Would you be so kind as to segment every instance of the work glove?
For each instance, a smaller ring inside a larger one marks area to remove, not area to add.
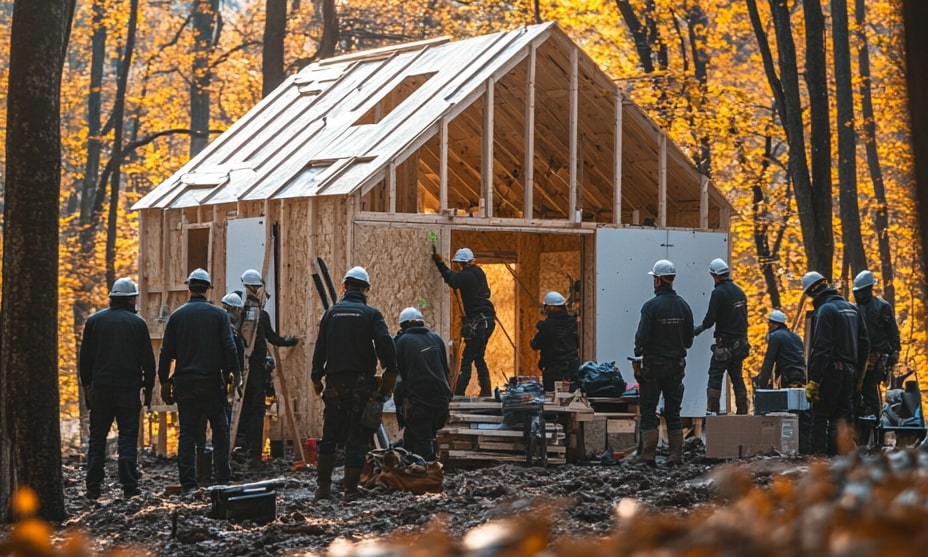
[[[889,359],[887,363],[888,371],[891,372],[899,361],[900,354],[898,350],[890,354]]]
[[[296,336],[285,336],[287,337],[283,337],[283,346],[289,347],[290,346],[294,346],[298,344],[299,340]]]
[[[152,395],[152,390],[149,388],[143,388],[143,397],[144,403],[143,403],[145,407],[150,409],[151,405]]]
[[[819,383],[815,381],[809,381],[805,387],[806,397],[808,401],[814,404],[818,403],[820,399],[819,394]]]
[[[631,359],[631,364],[633,371],[633,375],[636,380],[640,382],[642,375],[642,360],[639,356],[635,358]]]
[[[317,379],[313,378],[312,380],[313,388],[316,394],[320,396],[322,395],[324,389],[324,385],[321,380],[322,379]]]
[[[83,387],[86,406],[89,410],[91,408],[93,400],[93,389],[92,385],[87,385]]]
[[[431,256],[432,259],[436,264],[441,263],[444,261],[443,257],[439,254],[436,252],[434,250]]]
[[[160,383],[161,389],[160,393],[162,399],[165,404],[170,405],[175,404],[174,393],[174,384],[172,380],[169,379]]]
[[[697,326],[696,326],[694,330],[694,336],[698,336],[703,332],[705,331],[705,326],[704,328],[701,324]]]
[[[397,374],[397,370],[386,370],[381,377],[381,383],[376,395],[380,401],[387,401],[392,395],[396,382]]]

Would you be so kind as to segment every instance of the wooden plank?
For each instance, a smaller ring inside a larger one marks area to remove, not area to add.
[[[621,93],[617,87],[615,93],[615,113],[614,136],[614,164],[613,169],[614,191],[613,223],[620,225],[622,224],[622,188],[623,184],[622,167],[623,145],[623,98]]]
[[[451,459],[465,460],[486,461],[517,462],[525,462],[525,456],[512,454],[500,453],[489,453],[472,451],[452,450],[448,450],[444,454]],[[553,457],[555,458],[548,457],[548,464],[553,465],[566,464],[566,458]]]
[[[494,100],[495,82],[493,78],[489,78],[486,83],[486,88],[483,106],[484,110],[483,135],[482,140],[483,144],[481,166],[483,197],[484,206],[481,216],[493,218],[493,206],[494,170],[493,166],[494,158]]]
[[[579,219],[577,213],[578,169],[578,105],[578,47],[571,45],[570,50],[569,116],[569,191],[568,218],[569,222],[582,222],[582,215]]]
[[[534,190],[535,129],[535,77],[537,57],[537,50],[535,45],[530,45],[527,72],[525,118],[525,154],[523,166],[524,186],[523,218],[529,220],[533,218]]]
[[[658,188],[659,192],[658,215],[658,228],[667,228],[667,138],[666,133],[660,131],[658,135],[659,146],[658,173]]]

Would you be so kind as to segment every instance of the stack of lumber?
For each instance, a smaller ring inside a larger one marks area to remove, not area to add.
[[[505,429],[501,428],[503,420],[501,403],[494,400],[483,399],[475,400],[456,399],[450,403],[450,416],[447,425],[436,434],[440,448],[442,461],[445,465],[490,463],[501,462],[526,462],[523,428]],[[564,427],[557,423],[546,423],[547,460],[549,464],[565,464],[567,448]]]

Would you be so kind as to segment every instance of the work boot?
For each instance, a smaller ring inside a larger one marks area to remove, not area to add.
[[[209,485],[212,472],[212,451],[203,451],[196,454],[196,466],[197,480],[198,484]]]
[[[735,394],[736,414],[740,415],[744,415],[748,414],[748,401],[746,393]]]
[[[684,442],[682,430],[674,430],[668,431],[669,451],[669,455],[665,463],[666,466],[677,466],[683,463],[683,446]]]
[[[655,457],[658,442],[659,432],[656,430],[641,431],[642,442],[642,446],[640,451],[636,457],[631,460],[631,464],[637,467],[642,466],[656,467]]]
[[[492,387],[491,382],[489,377],[482,377],[478,379],[480,388],[479,397],[484,398],[493,396],[492,391]]]
[[[331,478],[335,463],[335,454],[319,454],[317,457],[317,487],[314,494],[314,500],[318,501],[331,498]]]
[[[718,415],[720,412],[720,408],[721,390],[717,389],[709,388],[707,390],[707,415]]]
[[[344,486],[345,490],[344,497],[344,501],[349,502],[357,500],[361,497],[361,492],[358,486],[361,474],[361,467],[345,467]]]

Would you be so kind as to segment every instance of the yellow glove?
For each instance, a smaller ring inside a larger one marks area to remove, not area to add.
[[[819,394],[819,383],[814,381],[809,381],[805,387],[806,396],[807,400],[814,404],[818,403],[820,399]]]

